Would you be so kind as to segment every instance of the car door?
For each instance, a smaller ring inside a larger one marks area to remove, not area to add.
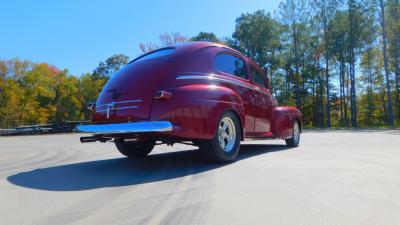
[[[216,55],[214,63],[217,71],[221,74],[229,76],[235,81],[225,84],[233,90],[241,97],[244,109],[245,125],[244,129],[246,136],[254,136],[254,122],[255,120],[253,107],[254,103],[254,95],[253,90],[248,86],[252,84],[251,83],[248,72],[248,68],[245,60],[239,55],[229,51],[223,51]]]
[[[255,118],[254,127],[254,131],[256,135],[262,135],[271,131],[271,112],[273,103],[272,102],[272,96],[267,84],[265,74],[256,66],[250,63],[250,68],[251,80],[255,87],[254,90],[254,109],[253,107]]]

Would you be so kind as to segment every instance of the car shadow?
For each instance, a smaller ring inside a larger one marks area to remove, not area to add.
[[[201,156],[199,151],[192,150],[154,154],[139,160],[134,160],[123,157],[119,158],[108,159],[69,164],[45,168],[38,169],[9,176],[7,179],[11,184],[33,189],[53,191],[75,191],[95,189],[105,187],[112,187],[133,185],[161,181],[205,172],[225,166],[230,164],[218,164],[206,162]],[[237,158],[238,161],[259,155],[267,153],[290,149],[285,145],[268,145],[248,144],[241,146],[240,152]]]

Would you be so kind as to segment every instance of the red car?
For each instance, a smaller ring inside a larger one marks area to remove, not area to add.
[[[148,53],[137,58],[118,71],[108,82],[100,94],[95,104],[91,107],[93,111],[91,125],[82,125],[77,127],[78,131],[94,133],[93,137],[81,137],[81,142],[105,141],[114,141],[119,151],[124,155],[130,157],[143,157],[150,153],[155,145],[161,143],[173,144],[178,143],[195,144],[206,155],[219,162],[226,162],[234,160],[238,153],[241,141],[247,138],[277,138],[284,139],[288,146],[295,147],[299,145],[302,117],[301,112],[293,107],[278,106],[276,101],[272,95],[268,79],[264,71],[254,62],[239,52],[233,49],[220,44],[205,42],[192,42],[176,46],[164,48]]]

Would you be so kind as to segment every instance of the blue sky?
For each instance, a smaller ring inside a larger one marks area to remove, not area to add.
[[[57,1],[31,0],[8,0],[1,2],[0,25],[1,29],[0,38],[0,59],[10,59],[15,57],[31,60],[35,62],[47,62],[61,69],[68,68],[71,74],[80,75],[86,72],[90,72],[102,61],[114,54],[121,53],[127,55],[132,59],[140,54],[139,43],[144,42],[158,42],[158,34],[165,32],[178,32],[185,36],[190,37],[195,35],[201,31],[214,32],[218,37],[230,36],[234,30],[235,20],[242,13],[263,9],[272,13],[276,10],[279,4],[280,0],[210,0],[194,1],[172,0],[159,1],[153,0],[140,1],[78,0]]]

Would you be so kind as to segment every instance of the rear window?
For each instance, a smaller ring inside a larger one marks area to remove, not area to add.
[[[215,58],[215,66],[217,70],[239,77],[246,79],[247,79],[247,76],[244,61],[240,58],[229,54],[223,53],[219,53]]]
[[[159,50],[149,53],[146,55],[140,57],[130,62],[137,62],[152,59],[158,58],[170,55],[175,52],[175,49],[173,48],[165,48],[167,49],[163,49]]]

